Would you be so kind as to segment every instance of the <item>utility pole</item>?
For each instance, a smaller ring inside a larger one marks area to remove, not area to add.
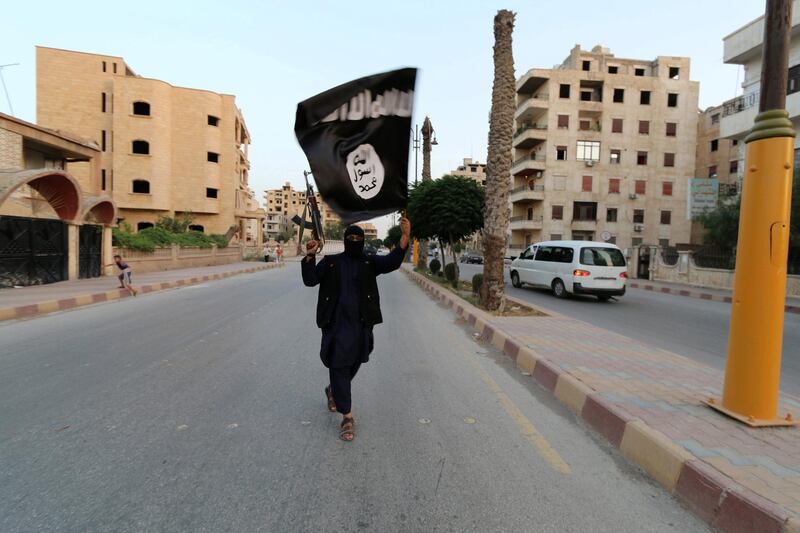
[[[788,54],[791,35],[791,14],[792,0],[766,0],[759,111],[752,129],[746,137],[744,188],[742,193],[735,276],[724,389],[721,404],[712,398],[707,403],[712,407],[748,425],[755,427],[797,424],[790,413],[778,414],[778,402],[783,329],[792,183],[794,131],[785,108],[788,74]]]

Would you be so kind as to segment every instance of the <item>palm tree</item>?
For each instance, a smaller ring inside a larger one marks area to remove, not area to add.
[[[509,220],[509,198],[510,172],[512,160],[512,138],[516,82],[514,72],[512,41],[515,14],[507,10],[499,10],[494,19],[494,76],[489,134],[488,156],[486,170],[486,208],[483,234],[484,246],[484,278],[481,290],[481,299],[488,310],[502,310],[505,304],[504,279],[504,261]]]

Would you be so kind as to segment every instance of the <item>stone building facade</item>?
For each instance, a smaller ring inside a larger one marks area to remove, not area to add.
[[[268,239],[273,239],[281,233],[287,230],[296,232],[297,227],[292,224],[291,220],[295,215],[302,216],[307,196],[305,189],[296,191],[288,180],[280,189],[264,190],[264,206],[266,213],[265,229]],[[315,196],[321,213],[323,228],[326,223],[340,222],[338,215],[329,208],[322,199],[319,193],[315,191]]]
[[[449,172],[448,175],[460,176],[472,179],[480,184],[485,186],[486,176],[486,164],[473,161],[472,158],[464,158],[462,165],[459,165],[456,169]]]
[[[552,69],[532,69],[517,80],[517,102],[513,151],[509,255],[515,256],[530,243],[550,239],[604,240],[617,243],[623,249],[643,245],[672,245],[689,242],[691,225],[687,215],[687,180],[694,175],[697,132],[699,83],[690,80],[690,59],[682,57],[659,56],[654,60],[623,59],[615,57],[609,50],[598,46],[587,52],[576,45],[562,64]]]
[[[37,47],[37,122],[43,126],[69,132],[93,140],[100,148],[100,190],[112,196],[119,207],[119,218],[136,230],[151,226],[160,215],[172,216],[190,213],[194,218],[194,229],[206,233],[227,234],[243,244],[256,244],[261,242],[261,219],[265,216],[248,184],[250,136],[234,96],[196,89],[177,87],[166,82],[137,75],[121,57]],[[88,178],[77,168],[74,175],[81,182]]]

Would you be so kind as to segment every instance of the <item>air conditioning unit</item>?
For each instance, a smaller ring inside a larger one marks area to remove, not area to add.
[[[634,193],[629,195],[629,199],[634,200],[638,198],[638,195]]]
[[[634,232],[642,232],[643,230],[643,225],[641,225],[637,224],[633,226]]]
[[[590,161],[586,161],[585,164],[588,167],[593,167],[594,163],[594,161],[588,160]]]

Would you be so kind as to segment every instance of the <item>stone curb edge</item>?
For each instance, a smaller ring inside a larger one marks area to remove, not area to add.
[[[550,392],[595,431],[620,450],[624,457],[642,469],[697,516],[718,530],[730,533],[751,532],[800,533],[800,518],[736,482],[707,463],[703,462],[662,434],[608,401],[584,383],[541,356],[515,338],[488,324],[488,315],[451,292],[408,268],[404,268],[405,273],[435,299],[451,308],[485,340],[501,350],[536,381]]]
[[[116,289],[108,291],[81,295],[62,299],[45,301],[23,306],[0,308],[0,321],[29,318],[88,305],[131,297],[127,291],[122,289]],[[144,294],[169,289],[193,285],[207,281],[222,279],[240,274],[257,272],[282,267],[284,263],[269,263],[267,265],[232,271],[175,280],[169,282],[153,283],[139,286],[139,293]]]
[[[672,288],[668,287],[661,287],[646,283],[642,283],[637,281],[629,281],[627,285],[631,288],[636,288],[657,293],[668,294],[718,302],[728,303],[732,303],[732,297],[723,295],[702,292],[693,290]],[[785,304],[785,312],[789,313],[800,314],[800,305]]]

